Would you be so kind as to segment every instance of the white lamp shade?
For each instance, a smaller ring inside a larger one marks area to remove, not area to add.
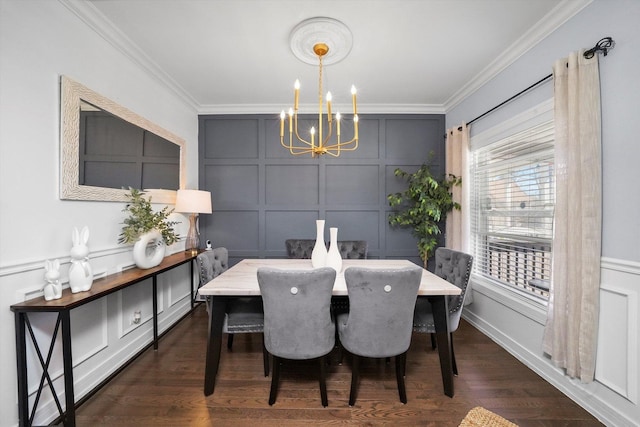
[[[181,213],[203,213],[212,214],[211,192],[207,191],[182,189],[177,191],[175,211]]]

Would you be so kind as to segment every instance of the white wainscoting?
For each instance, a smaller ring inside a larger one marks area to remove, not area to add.
[[[638,405],[638,396],[639,332],[638,314],[639,310],[638,292],[640,288],[640,264],[607,259],[603,259],[601,271],[600,313],[598,343],[598,350],[596,364],[596,379],[610,389]]]
[[[89,359],[108,346],[108,306],[106,297],[77,308],[70,312],[72,343],[72,348],[73,364],[74,368]]]
[[[192,286],[190,281],[186,287],[182,285],[186,283],[182,279],[190,276],[191,272],[189,265],[187,264],[176,268],[165,273],[162,278],[167,294],[167,298],[166,299],[168,307],[172,307],[176,304],[179,304],[191,298],[191,292],[188,286]],[[194,272],[193,285],[196,290],[197,288],[200,277],[196,275],[197,269],[194,264]]]

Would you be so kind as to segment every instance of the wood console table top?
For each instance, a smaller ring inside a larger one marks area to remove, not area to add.
[[[35,298],[24,302],[11,305],[11,310],[15,312],[23,311],[34,312],[38,311],[47,312],[69,310],[105,296],[109,294],[120,290],[135,283],[145,280],[165,271],[174,268],[179,265],[186,263],[196,258],[197,254],[193,254],[189,251],[183,251],[167,256],[166,256],[158,266],[148,269],[131,268],[118,273],[111,274],[99,279],[94,280],[90,290],[76,293],[72,293],[69,287],[64,289],[61,298],[47,301],[42,297]]]

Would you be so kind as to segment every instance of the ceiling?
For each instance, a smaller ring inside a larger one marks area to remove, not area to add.
[[[300,97],[301,111],[317,109],[318,67],[303,63],[294,56],[289,45],[289,34],[298,23],[308,18],[320,16],[335,18],[348,26],[353,36],[352,50],[344,60],[324,67],[324,89],[332,91],[335,106],[348,105],[351,100],[349,90],[353,83],[358,89],[359,113],[388,112],[443,113],[476,89],[585,6],[590,0],[229,0],[65,0],[93,27],[174,90],[200,113],[267,113],[287,109],[293,103],[293,83],[297,77],[302,84]]]

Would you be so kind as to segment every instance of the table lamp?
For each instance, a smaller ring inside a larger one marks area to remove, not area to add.
[[[212,214],[211,193],[208,191],[181,189],[177,191],[175,211],[179,213],[188,213],[190,224],[186,240],[185,249],[194,253],[198,251],[199,245],[199,233],[197,221],[199,213],[205,213]]]

